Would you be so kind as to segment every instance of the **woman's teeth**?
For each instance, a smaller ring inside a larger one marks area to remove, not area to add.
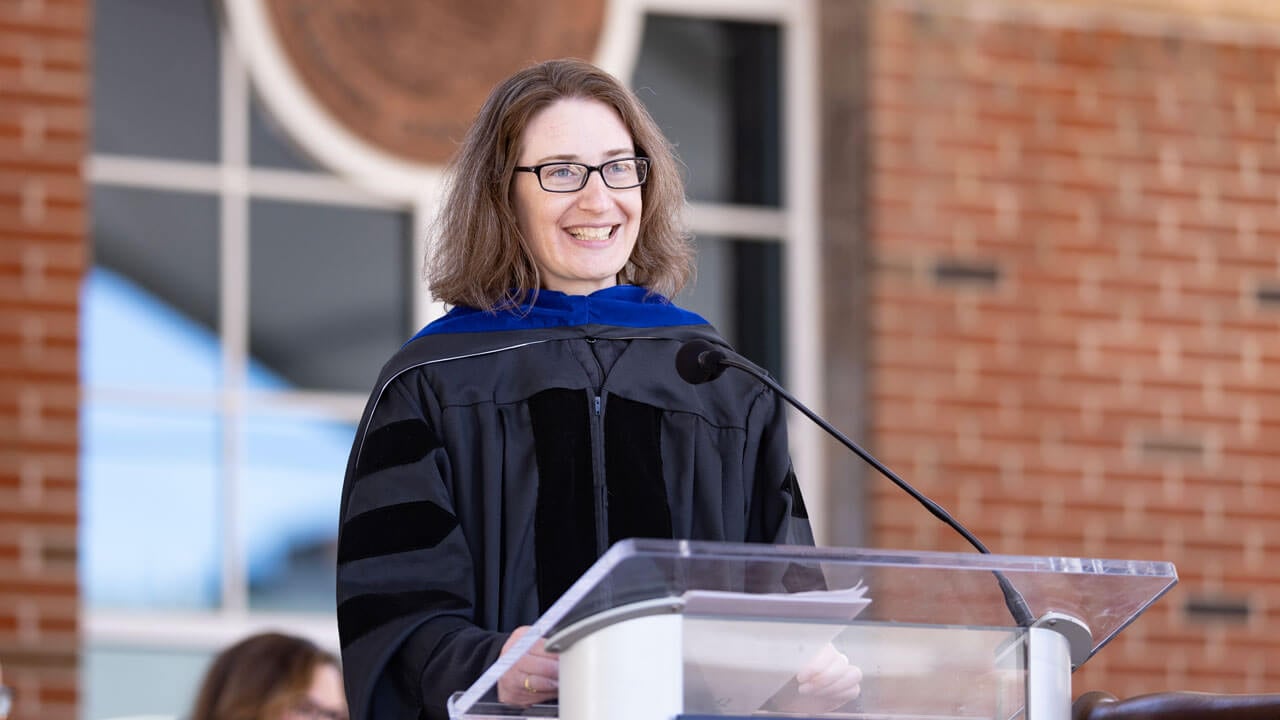
[[[613,227],[594,227],[590,228],[575,228],[567,231],[577,239],[589,241],[598,241],[607,239],[612,231]]]

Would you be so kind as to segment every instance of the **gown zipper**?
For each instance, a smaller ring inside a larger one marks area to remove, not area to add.
[[[608,505],[603,431],[603,387],[605,380],[605,371],[593,349],[588,349],[599,368],[599,381],[597,386],[589,390],[592,402],[592,416],[590,426],[590,431],[596,536],[597,540],[597,554],[601,555],[608,549],[609,541]],[[587,336],[586,340],[589,345],[594,345],[596,338]]]

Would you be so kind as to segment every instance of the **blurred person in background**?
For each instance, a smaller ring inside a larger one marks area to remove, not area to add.
[[[3,675],[3,668],[0,664],[0,720],[7,720],[12,709],[13,703],[13,690],[4,684]]]
[[[489,95],[454,159],[426,267],[432,294],[453,309],[416,335],[383,368],[355,438],[344,484],[338,554],[338,618],[348,695],[354,718],[422,717],[444,719],[448,695],[468,688],[612,543],[632,537],[812,545],[813,536],[791,465],[783,408],[771,392],[746,374],[728,373],[715,382],[691,386],[677,375],[674,358],[685,342],[698,339],[731,353],[728,344],[705,319],[670,302],[691,274],[693,250],[681,219],[685,191],[672,146],[636,97],[615,78],[585,61],[557,60],[526,68],[499,84]],[[520,706],[553,701],[558,695],[558,659],[539,642],[498,681],[498,700]],[[835,708],[857,696],[862,673],[834,651],[797,675],[798,693],[817,704],[789,703],[796,709]]]
[[[277,633],[263,633],[251,636],[222,651],[212,662],[203,679],[190,715],[190,720],[348,720],[347,705],[343,689],[339,663],[335,656],[303,638]]]

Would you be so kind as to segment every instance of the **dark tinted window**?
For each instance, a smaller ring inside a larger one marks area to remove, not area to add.
[[[406,213],[387,210],[362,209],[255,200],[250,208],[250,354],[297,388],[368,392],[383,363],[409,336],[409,285],[417,264],[409,258],[409,219]]]
[[[93,146],[94,152],[214,162],[219,158],[219,100],[220,70],[216,20],[211,0],[96,0],[93,11]]]

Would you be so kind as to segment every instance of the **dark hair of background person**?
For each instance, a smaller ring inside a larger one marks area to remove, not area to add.
[[[308,693],[316,669],[327,664],[339,668],[337,657],[305,639],[278,633],[262,633],[248,637],[224,650],[215,658],[206,672],[190,715],[190,720],[257,720],[261,718],[283,717],[291,707]]]
[[[684,285],[692,273],[693,250],[682,220],[684,185],[671,144],[634,94],[611,75],[586,62],[572,58],[544,62],[518,72],[492,90],[449,167],[444,201],[432,231],[423,270],[434,297],[449,305],[495,310],[530,300],[525,295],[541,286],[538,268],[519,231],[511,192],[514,169],[519,163],[521,136],[533,116],[559,99],[576,98],[597,100],[617,110],[634,141],[637,155],[650,159],[649,179],[641,188],[643,206],[637,242],[630,259],[619,274],[619,280],[672,298]]]

